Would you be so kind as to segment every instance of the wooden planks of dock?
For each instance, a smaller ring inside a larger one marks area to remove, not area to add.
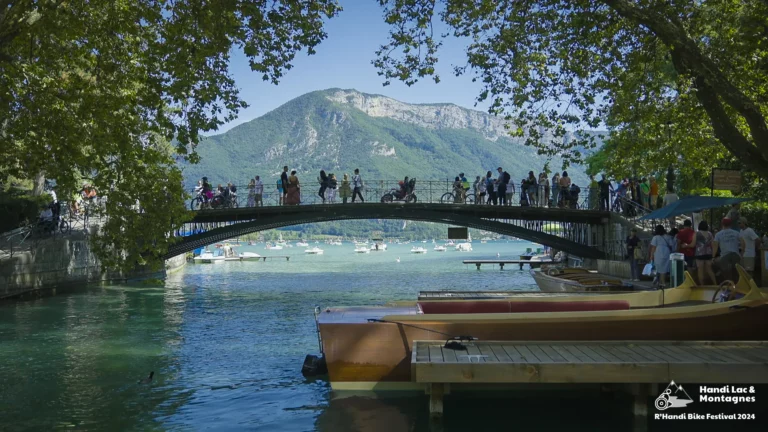
[[[414,341],[411,363],[413,381],[426,384],[431,391],[431,399],[441,398],[446,384],[459,383],[616,383],[637,385],[636,415],[645,415],[649,386],[674,380],[678,382],[701,382],[737,384],[753,384],[768,383],[768,342],[707,342],[609,341],[560,342],[546,341],[535,342],[491,341],[463,342],[464,350],[445,348],[445,341]],[[442,414],[442,401],[430,401],[431,414],[438,417]]]
[[[463,264],[472,264],[476,265],[478,271],[482,265],[497,265],[500,267],[500,271],[504,269],[504,265],[508,264],[513,265],[519,265],[519,267],[522,271],[524,265],[528,265],[532,268],[538,268],[544,265],[552,265],[559,264],[559,261],[543,261],[519,260],[500,260],[463,260]]]

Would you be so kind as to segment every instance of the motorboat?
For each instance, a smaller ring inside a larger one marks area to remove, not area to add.
[[[426,254],[427,252],[426,248],[418,246],[414,246],[411,250],[410,252],[412,253],[419,254]]]
[[[225,261],[225,256],[222,254],[215,254],[209,250],[204,250],[200,255],[193,258],[193,262],[197,264],[209,264],[223,262]]]
[[[622,280],[616,277],[593,272],[586,269],[578,268],[569,268],[552,267],[546,268],[531,269],[530,273],[539,288],[543,292],[568,292],[591,291],[624,291],[633,289],[633,285]]]
[[[464,252],[473,251],[471,243],[465,242],[463,243],[459,243],[455,245],[455,250],[457,251]]]
[[[386,251],[387,247],[386,243],[381,242],[377,241],[377,242],[370,246],[370,251],[373,252],[379,252]]]
[[[291,247],[283,238],[282,233],[279,233],[279,238],[277,242],[275,243],[276,245],[281,247],[282,248],[287,247]]]
[[[356,247],[354,250],[355,253],[370,253],[370,249],[366,246],[359,246],[360,247]]]
[[[267,241],[265,249],[270,250],[282,250],[283,248],[284,247],[278,244],[273,244]]]
[[[412,348],[415,340],[435,340],[437,335],[464,335],[481,340],[500,341],[582,341],[586,340],[619,341],[763,341],[768,340],[768,297],[741,268],[737,267],[742,278],[734,288],[727,287],[700,291],[697,295],[702,301],[694,303],[684,301],[662,307],[632,307],[633,298],[660,298],[671,293],[697,292],[689,287],[681,289],[625,294],[638,297],[605,297],[583,300],[545,300],[541,299],[476,301],[432,301],[403,306],[384,306],[326,307],[316,317],[332,390],[395,390],[416,388],[411,373]],[[686,275],[685,284],[693,284],[690,275]]]
[[[308,243],[304,241],[300,241],[296,243],[297,248],[298,247],[309,247],[309,243]]]
[[[329,245],[336,246],[342,246],[342,242],[337,240],[329,242]]]
[[[241,261],[257,261],[261,259],[261,255],[251,252],[243,252],[238,255]]]
[[[306,254],[310,254],[319,255],[324,253],[324,250],[320,248],[315,246],[307,249],[305,251]]]
[[[444,246],[440,245],[436,245],[433,249],[434,251],[439,252],[444,252],[448,249]]]

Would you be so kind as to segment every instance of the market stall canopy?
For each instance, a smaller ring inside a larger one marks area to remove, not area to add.
[[[680,215],[693,213],[713,208],[717,208],[727,206],[738,203],[751,200],[753,198],[721,197],[693,196],[689,196],[681,199],[674,203],[660,209],[654,211],[640,218],[641,220],[664,219]]]

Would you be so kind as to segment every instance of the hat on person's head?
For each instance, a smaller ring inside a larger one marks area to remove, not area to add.
[[[739,220],[739,223],[741,223],[745,225],[748,225],[748,222],[747,218],[743,217],[742,216]]]
[[[730,227],[732,223],[732,220],[729,218],[723,218],[721,221],[721,225],[724,227]]]

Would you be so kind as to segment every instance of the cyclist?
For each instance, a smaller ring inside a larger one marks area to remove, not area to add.
[[[470,189],[470,185],[464,173],[460,173],[459,175],[461,182],[462,187],[461,200],[462,202],[466,200],[467,193]]]

